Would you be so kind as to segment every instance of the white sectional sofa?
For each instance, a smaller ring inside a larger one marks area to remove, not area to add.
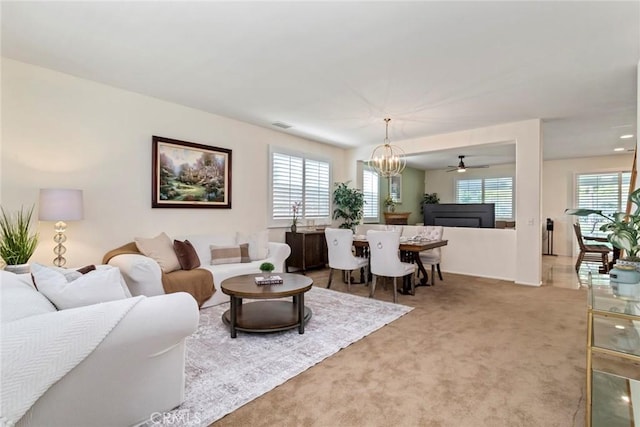
[[[197,304],[191,296],[185,293],[177,293],[149,298],[130,298],[58,311],[45,297],[34,288],[29,274],[19,275],[0,270],[0,292],[2,331],[2,413],[0,417],[2,425],[33,426],[116,426],[134,425],[149,419],[154,414],[170,410],[184,401],[185,339],[197,329],[199,314]],[[87,335],[92,333],[91,325],[81,319],[119,310],[126,314],[113,325],[107,327],[107,335],[97,334],[94,342],[100,342],[87,355],[82,353],[76,366],[66,360],[76,347],[82,347]],[[38,387],[44,376],[51,375],[55,378],[58,373],[50,373],[61,368],[69,371],[47,387]],[[79,323],[79,336],[68,334],[63,328],[71,322]],[[54,339],[57,332],[60,338]]]
[[[219,304],[229,301],[229,297],[220,291],[220,283],[227,278],[245,274],[260,273],[259,266],[264,262],[274,263],[276,273],[284,271],[284,263],[292,251],[286,243],[272,242],[265,242],[267,256],[262,259],[252,259],[251,262],[211,265],[211,258],[210,245],[229,246],[244,242],[243,238],[235,232],[221,233],[180,236],[172,236],[173,239],[190,241],[196,251],[201,263],[201,268],[211,271],[216,291],[202,306],[202,308]],[[132,295],[144,295],[149,296],[165,294],[161,279],[162,273],[159,264],[152,259],[143,255],[133,254],[122,254],[109,259],[108,264],[119,267]],[[249,241],[249,245],[257,243]]]

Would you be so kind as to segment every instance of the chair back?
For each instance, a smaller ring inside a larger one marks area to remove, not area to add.
[[[369,230],[367,233],[367,239],[369,244],[370,264],[370,269],[371,273],[379,276],[394,277],[399,277],[405,275],[404,268],[399,258],[400,231],[383,231]]]
[[[443,226],[424,226],[424,230],[420,234],[420,236],[428,240],[443,240],[444,228]],[[441,248],[440,247],[425,251],[420,254],[425,255],[430,257],[437,258],[438,262],[439,262],[441,255]]]
[[[573,224],[573,226],[577,239],[581,252],[586,250],[583,236],[582,236],[580,224],[577,222]]]
[[[345,229],[325,228],[325,236],[327,244],[329,267],[334,269],[345,270],[349,270],[357,268],[357,264],[352,252],[353,240],[353,232],[349,229]]]

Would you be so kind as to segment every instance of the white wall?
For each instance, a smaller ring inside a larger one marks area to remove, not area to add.
[[[519,225],[515,231],[516,237],[510,250],[515,253],[515,263],[514,276],[507,278],[519,284],[539,286],[541,282],[541,243],[540,239],[541,221],[541,179],[542,148],[541,121],[536,119],[452,133],[394,142],[408,154],[423,153],[461,147],[512,142],[516,144],[516,195],[516,221]],[[374,145],[348,151],[347,175],[353,180],[357,179],[355,161],[368,159]],[[489,257],[492,252],[500,252],[505,248],[497,248],[501,244],[491,239],[484,241],[485,255]],[[470,268],[464,274],[474,274],[474,270]],[[457,256],[454,251],[449,251],[447,256]]]
[[[106,251],[132,240],[134,236],[154,236],[163,230],[171,235],[211,231],[260,230],[267,226],[268,145],[272,144],[327,157],[333,159],[333,179],[344,182],[344,150],[292,136],[82,79],[3,58],[2,63],[2,91],[1,204],[5,209],[14,210],[37,203],[39,188],[79,188],[84,190],[85,217],[83,221],[68,223],[67,265],[74,266],[100,262]],[[232,149],[232,209],[151,209],[151,139],[154,135]],[[40,243],[32,260],[49,264],[53,258],[53,222],[39,223]],[[271,230],[272,239],[283,241],[284,229]]]
[[[604,172],[631,171],[633,164],[633,154],[619,154],[617,155],[544,161],[543,166],[543,219],[551,218],[554,222],[553,254],[572,256],[575,252],[576,241],[572,227],[574,217],[563,214],[565,209],[575,207],[574,193],[575,175],[579,173]],[[543,248],[546,253],[546,231],[543,235]]]
[[[448,272],[462,274],[506,280],[513,280],[516,274],[516,252],[512,249],[515,247],[516,233],[514,229],[493,229],[479,228],[445,227],[443,237],[448,241],[448,245],[442,249],[442,255],[441,270]]]

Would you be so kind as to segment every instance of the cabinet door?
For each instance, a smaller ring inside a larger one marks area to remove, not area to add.
[[[326,242],[324,233],[316,233],[310,234],[310,233],[306,235],[305,250],[305,264],[306,268],[323,267],[326,265],[327,252],[326,247]]]
[[[298,233],[286,232],[286,243],[290,246],[291,250],[290,256],[286,259],[287,272],[289,267],[292,267],[304,270],[305,268],[303,255],[304,257],[304,236],[302,233]]]

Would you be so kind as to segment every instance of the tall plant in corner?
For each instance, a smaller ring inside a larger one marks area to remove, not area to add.
[[[363,192],[358,189],[348,187],[349,181],[342,183],[335,183],[336,187],[333,194],[334,207],[333,214],[333,219],[342,219],[344,222],[338,227],[355,231],[356,224],[358,225],[363,216],[363,209],[365,201]]]
[[[27,264],[34,252],[38,241],[38,237],[37,233],[31,231],[31,222],[34,206],[27,210],[23,206],[19,211],[12,215],[7,213],[4,208],[0,208],[0,255],[7,265],[11,266]]]

